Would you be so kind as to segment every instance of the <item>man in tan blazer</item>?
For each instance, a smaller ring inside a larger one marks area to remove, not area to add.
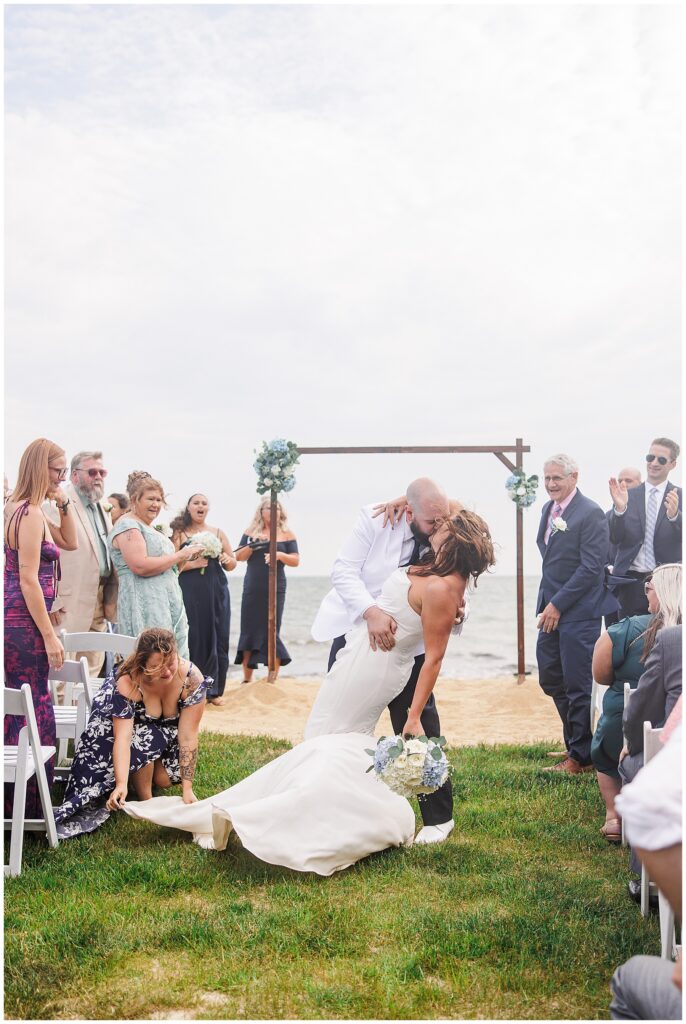
[[[55,627],[71,632],[102,631],[106,630],[106,619],[116,621],[117,579],[107,548],[106,536],[113,527],[107,506],[103,502],[106,472],[103,466],[102,451],[81,451],[74,456],[71,463],[71,482],[64,489],[74,510],[78,537],[78,549],[71,551],[61,551],[61,579],[50,617]],[[104,654],[97,652],[86,653],[91,675],[98,675],[104,660]],[[53,523],[59,521],[58,513],[53,503],[49,503],[44,510]]]

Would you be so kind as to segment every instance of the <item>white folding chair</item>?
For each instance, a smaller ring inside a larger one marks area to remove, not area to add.
[[[625,681],[624,686],[624,710],[626,710],[633,691],[629,683]],[[621,829],[621,842],[622,846],[627,846],[627,842],[625,832],[624,820],[622,818]],[[626,738],[623,734],[623,745],[626,746]]]
[[[591,734],[594,734],[599,719],[602,714],[604,697],[610,687],[599,683],[593,678],[590,709],[590,722]]]
[[[126,635],[107,632],[98,632],[94,631],[78,633],[68,633],[63,629],[60,633],[60,639],[64,647],[65,652],[74,653],[80,653],[101,652],[117,654],[123,657],[127,657],[134,652],[137,638]]]
[[[81,657],[79,661],[65,661],[60,669],[51,668],[49,674],[49,683],[53,698],[53,710],[55,717],[58,752],[55,769],[55,774],[58,778],[68,774],[69,768],[61,763],[66,759],[69,739],[77,742],[85,726],[92,702],[93,689],[89,676],[87,658]],[[64,685],[63,704],[56,701],[57,683]],[[73,703],[75,695],[77,699],[77,705]]]
[[[4,714],[25,717],[26,725],[21,729],[17,746],[4,745],[4,783],[14,783],[13,819],[4,819],[4,831],[11,829],[9,864],[4,865],[4,875],[17,876],[21,874],[21,867],[24,831],[28,829],[46,831],[49,846],[55,848],[58,842],[45,765],[55,753],[55,746],[41,746],[30,686],[25,683],[20,690],[4,687]],[[25,819],[25,810],[28,781],[35,775],[44,816],[40,819]]]
[[[644,766],[658,753],[662,746],[659,737],[662,731],[661,727],[654,729],[650,721],[644,721],[643,726],[643,744]],[[642,866],[641,875],[641,912],[644,917],[648,917],[649,913],[649,896],[650,880],[645,866]]]

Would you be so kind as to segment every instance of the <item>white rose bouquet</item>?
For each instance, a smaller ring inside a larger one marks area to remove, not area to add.
[[[505,485],[511,500],[515,502],[518,508],[526,508],[530,506],[535,502],[539,479],[537,475],[527,477],[523,470],[517,468],[508,478]]]
[[[201,554],[201,557],[210,558],[218,558],[222,555],[223,548],[221,540],[214,534],[208,531],[202,531],[192,536],[191,543],[196,544],[202,544],[204,549]],[[205,572],[205,566],[199,571],[202,576]]]
[[[406,798],[434,792],[447,780],[450,769],[444,750],[446,743],[445,737],[431,738],[423,736],[404,740],[401,736],[388,737],[383,737],[378,741],[376,749],[365,751],[375,759],[367,771],[374,770],[378,778],[384,782],[392,791]]]

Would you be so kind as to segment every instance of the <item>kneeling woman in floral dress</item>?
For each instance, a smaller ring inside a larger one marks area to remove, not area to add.
[[[211,682],[194,665],[178,656],[174,635],[166,629],[152,628],[141,632],[134,652],[105,682],[94,698],[88,724],[77,746],[66,789],[64,802],[55,812],[58,836],[63,839],[95,830],[109,817],[110,811],[122,808],[130,784],[138,800],[151,799],[153,785],[164,788],[180,781],[184,804],[197,801],[192,786],[197,761],[199,724],[204,710],[207,687]]]

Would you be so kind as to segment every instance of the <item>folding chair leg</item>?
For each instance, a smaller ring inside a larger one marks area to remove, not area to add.
[[[58,847],[58,842],[54,812],[45,770],[36,773],[36,777],[38,786],[45,824],[47,838],[49,846],[53,848]]]
[[[58,747],[56,759],[56,764],[59,765],[63,763],[67,759],[68,751],[68,738],[60,738],[58,741]]]
[[[23,758],[18,761],[15,779],[11,837],[10,842],[9,865],[5,870],[6,874],[15,877],[21,875],[21,869],[24,834],[24,823],[28,781],[26,769],[26,762]],[[25,739],[24,747],[29,746]]]
[[[671,960],[674,954],[675,936],[675,926],[674,914],[669,903],[663,893],[658,890],[661,943],[661,958],[667,960]]]
[[[642,867],[641,876],[641,897],[640,904],[641,914],[645,917],[649,917],[649,896],[650,882],[648,874],[644,866]]]

